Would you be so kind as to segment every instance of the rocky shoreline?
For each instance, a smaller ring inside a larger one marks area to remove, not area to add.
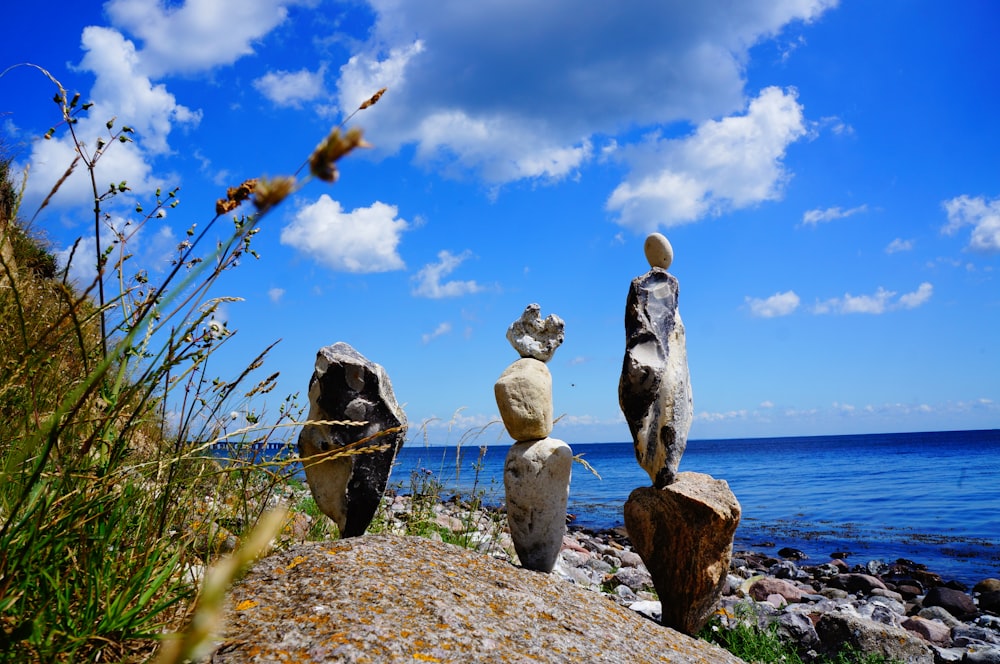
[[[984,579],[970,589],[958,582],[944,579],[917,562],[901,559],[894,561],[851,561],[848,554],[834,552],[829,559],[812,559],[796,549],[784,548],[777,557],[750,551],[734,551],[714,629],[725,629],[739,622],[755,621],[762,627],[774,624],[780,635],[797,646],[804,658],[835,652],[848,645],[860,651],[875,653],[903,662],[984,662],[1000,664],[1000,579]],[[598,532],[570,525],[552,573],[567,582],[602,594],[619,604],[658,622],[660,609],[651,578],[639,555],[633,551],[624,529]],[[501,512],[470,509],[456,500],[431,506],[435,528],[462,538],[465,546],[517,564]],[[387,529],[402,531],[412,514],[409,496],[386,497]]]

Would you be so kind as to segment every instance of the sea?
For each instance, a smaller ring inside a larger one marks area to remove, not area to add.
[[[708,440],[689,440],[680,468],[726,480],[743,508],[733,547],[773,554],[785,546],[800,549],[813,563],[826,562],[833,552],[849,552],[846,562],[853,566],[875,561],[891,563],[901,558],[920,563],[947,580],[956,580],[970,586],[987,577],[1000,578],[1000,430]],[[574,463],[567,511],[572,517],[571,525],[597,530],[623,527],[623,505],[634,488],[652,484],[636,461],[632,443],[571,443],[574,454],[591,466]],[[391,489],[408,494],[431,476],[444,484],[443,495],[481,493],[486,504],[500,505],[504,502],[503,469],[507,445],[443,447],[410,442],[400,451],[390,481]]]

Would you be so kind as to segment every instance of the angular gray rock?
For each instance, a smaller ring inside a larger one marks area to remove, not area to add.
[[[388,376],[381,366],[370,361],[346,343],[339,342],[319,349],[309,388],[309,421],[364,422],[361,426],[346,424],[310,424],[303,427],[297,444],[308,484],[319,509],[336,522],[343,538],[362,535],[370,523],[381,501],[396,454],[405,440],[406,416],[397,402]],[[325,453],[331,455],[323,461],[311,458]]]
[[[517,441],[539,440],[546,437],[552,432],[553,420],[552,377],[547,367],[542,361],[531,358],[523,358],[511,364],[501,375],[494,387],[496,401],[505,427],[511,437]]]
[[[533,358],[543,362],[548,362],[564,339],[564,323],[561,318],[553,314],[543,319],[540,314],[540,305],[533,303],[527,306],[520,318],[512,323],[507,332],[507,339],[522,358]]]
[[[661,268],[652,268],[649,272],[633,280],[630,287],[625,312],[626,349],[619,385],[619,402],[633,438],[637,461],[649,475],[655,487],[663,488],[672,482],[685,449],[693,412],[693,402],[686,353],[685,331],[678,309],[678,283],[676,278]]]
[[[663,607],[662,625],[690,634],[696,634],[709,618],[716,607],[726,583],[731,557],[733,536],[740,519],[741,507],[726,482],[701,473],[684,472],[677,475],[676,480],[665,488],[641,487],[632,491],[624,508],[625,526],[634,548],[646,564]]]
[[[561,440],[546,438],[538,441],[519,442],[511,446],[505,461],[504,476],[508,523],[512,540],[522,566],[535,571],[551,572],[561,549],[566,528],[566,509],[573,461],[571,447]]]

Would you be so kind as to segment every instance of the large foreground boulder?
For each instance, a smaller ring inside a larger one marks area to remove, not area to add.
[[[370,361],[346,343],[340,342],[319,349],[309,387],[309,422],[337,422],[332,424],[310,424],[303,427],[297,442],[307,481],[317,506],[337,524],[342,536],[351,537],[363,534],[374,516],[386,487],[394,460],[405,439],[406,416],[396,399],[388,376],[382,366]]]
[[[656,662],[736,664],[743,661],[717,647],[660,626],[594,592],[583,589],[555,577],[520,569],[491,557],[443,543],[403,536],[368,536],[339,541],[306,543],[261,560],[229,594],[226,627],[211,661],[216,664],[285,661],[308,662],[484,662]]]
[[[685,472],[678,474],[675,482],[664,488],[640,487],[632,491],[624,508],[625,525],[635,550],[646,564],[663,607],[662,624],[689,634],[698,632],[716,608],[726,582],[731,558],[733,536],[740,520],[741,508],[726,482],[701,473]]]

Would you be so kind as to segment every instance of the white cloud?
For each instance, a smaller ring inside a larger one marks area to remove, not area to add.
[[[926,303],[931,297],[933,293],[933,285],[925,281],[913,292],[904,294],[894,301],[896,293],[880,286],[874,294],[853,296],[849,292],[841,298],[833,298],[816,304],[813,308],[813,313],[820,314],[850,314],[855,313],[882,314],[892,310],[916,308]]]
[[[321,67],[318,71],[314,72],[304,69],[294,72],[290,72],[281,70],[269,73],[253,81],[254,87],[277,106],[300,108],[302,103],[320,98],[326,94],[324,86],[325,68]]]
[[[901,238],[896,238],[886,247],[885,251],[887,254],[891,254],[899,252],[903,252],[912,250],[915,244],[913,240],[905,240]]]
[[[169,152],[168,137],[175,124],[196,125],[200,120],[201,114],[179,104],[163,85],[154,85],[143,71],[134,44],[112,29],[92,26],[84,29],[81,39],[84,54],[79,68],[94,73],[95,81],[87,99],[94,104],[75,126],[76,137],[92,151],[99,137],[108,143],[112,132],[126,125],[135,129],[134,143],[109,143],[97,162],[95,172],[97,183],[126,182],[136,194],[145,195],[159,187],[165,187],[167,182],[154,176],[150,160],[153,156]],[[41,202],[73,161],[75,149],[69,134],[57,134],[53,139],[34,142],[30,159],[31,171],[26,190],[26,207],[30,209]],[[94,198],[89,177],[82,162],[49,204],[54,208],[76,205],[76,201]],[[117,118],[111,132],[106,125],[111,118]],[[131,198],[127,195],[121,202],[127,206]],[[101,184],[98,193],[104,193],[106,184]]]
[[[277,287],[272,287],[267,291],[268,297],[273,303],[277,303],[281,301],[286,292],[285,289]]]
[[[833,207],[825,209],[816,209],[810,210],[804,213],[802,221],[803,225],[810,225],[815,226],[819,224],[835,220],[849,217],[856,214],[866,212],[868,208],[866,204],[844,210],[839,207]]]
[[[489,0],[472,4],[464,0],[413,1],[371,0],[376,20],[367,41],[359,46],[339,74],[338,104],[348,112],[381,87],[390,88],[385,100],[364,115],[367,135],[389,154],[406,144],[415,144],[417,159],[432,160],[447,173],[449,163],[475,169],[494,185],[522,178],[565,178],[594,156],[593,144],[606,145],[622,131],[666,126],[679,121],[698,124],[739,111],[744,105],[744,76],[751,46],[779,34],[785,25],[796,20],[811,21],[836,4],[835,0],[746,0],[736,8],[722,3],[612,3],[593,11],[569,0],[534,3]]]
[[[738,419],[746,419],[750,412],[744,409],[721,412],[713,412],[699,411],[693,416],[693,420],[705,422],[717,422]]]
[[[927,282],[922,282],[916,291],[902,295],[899,299],[899,305],[903,308],[909,309],[916,308],[926,303],[931,297],[933,293],[933,285]]]
[[[202,114],[177,103],[175,97],[162,85],[153,85],[132,42],[113,29],[91,26],[83,30],[82,45],[86,53],[79,67],[95,74],[96,78],[90,96],[95,105],[89,113],[94,122],[102,124],[113,115],[117,115],[121,123],[135,128],[143,148],[156,155],[168,151],[167,137],[175,123],[197,125]]]
[[[112,23],[143,41],[142,56],[147,74],[156,76],[177,73],[192,73],[235,62],[240,57],[254,53],[253,44],[286,20],[289,6],[303,3],[286,0],[187,0],[181,4],[159,0],[111,0],[103,6]]]
[[[1000,198],[988,200],[983,197],[972,197],[964,195],[943,202],[948,218],[948,223],[942,230],[945,234],[952,235],[968,224],[973,226],[968,248],[974,251],[988,253],[1000,252]]]
[[[398,208],[377,201],[368,207],[345,212],[338,202],[323,193],[317,201],[298,210],[292,222],[281,231],[281,243],[292,247],[334,270],[358,273],[382,272],[402,269],[406,266],[397,252],[402,233],[408,229],[408,222],[398,217]]]
[[[887,310],[890,300],[897,293],[879,287],[875,294],[854,296],[848,293],[841,298],[833,298],[821,303],[817,303],[813,309],[814,313],[821,314],[831,313],[844,314],[857,313],[882,314]]]
[[[793,291],[788,291],[783,293],[777,293],[765,299],[746,297],[746,302],[749,307],[752,316],[766,318],[785,316],[794,312],[800,304],[800,297]]]
[[[765,400],[759,404],[759,407],[765,409],[771,409],[775,407],[774,403],[768,400]]]
[[[801,107],[797,102],[795,91],[769,87],[750,103],[745,114],[705,122],[688,138],[659,140],[633,148],[627,158],[633,166],[633,173],[613,191],[606,204],[607,209],[618,214],[618,224],[643,231],[650,231],[659,226],[674,226],[695,221],[706,216],[781,198],[784,183],[790,178],[781,161],[788,145],[806,134]]]
[[[412,279],[417,283],[412,292],[414,295],[436,299],[466,295],[482,291],[483,287],[473,281],[447,281],[442,283],[442,279],[452,273],[458,266],[472,255],[468,250],[459,255],[454,255],[443,249],[438,255],[439,262],[429,264],[420,269]]]
[[[421,340],[423,344],[427,344],[435,338],[442,336],[451,332],[453,328],[451,322],[442,322],[437,326],[433,332],[422,334]]]

